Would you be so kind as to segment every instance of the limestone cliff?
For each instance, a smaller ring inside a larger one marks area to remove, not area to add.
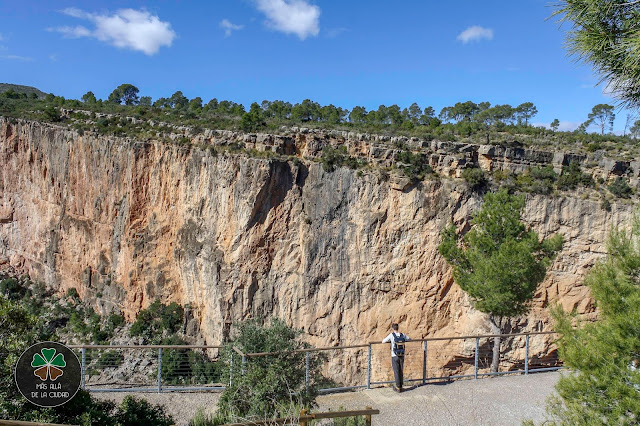
[[[417,185],[402,185],[374,171],[358,172],[344,167],[327,173],[319,163],[309,160],[320,148],[302,133],[285,140],[286,154],[298,159],[262,159],[230,153],[216,155],[202,148],[78,134],[65,128],[34,122],[0,118],[0,265],[21,271],[62,291],[74,287],[103,311],[122,310],[129,319],[155,299],[189,305],[193,312],[192,331],[201,331],[207,343],[218,344],[236,321],[257,316],[278,316],[306,332],[311,345],[324,346],[382,339],[391,321],[399,321],[412,337],[470,334],[487,331],[485,316],[473,309],[467,296],[453,283],[448,265],[437,253],[440,232],[451,220],[464,227],[481,200],[460,180],[449,178],[427,180]],[[528,196],[524,219],[543,236],[561,232],[567,242],[537,294],[531,314],[511,322],[517,332],[550,328],[547,306],[555,301],[589,315],[594,309],[582,278],[603,253],[607,230],[628,221],[633,210],[631,203],[614,203],[610,213],[601,209],[598,201],[571,196]],[[519,163],[502,158],[492,166],[491,157],[497,148],[474,148],[461,153],[477,152],[472,160],[487,168]],[[254,145],[269,137],[252,135],[245,139]],[[212,143],[226,139],[222,131]],[[456,167],[451,160],[442,167]]]

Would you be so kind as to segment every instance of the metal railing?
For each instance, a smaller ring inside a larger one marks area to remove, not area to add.
[[[78,349],[82,364],[82,387],[91,391],[150,391],[157,392],[174,391],[223,390],[227,385],[220,380],[221,362],[238,363],[225,381],[233,382],[233,374],[242,374],[245,366],[257,357],[274,357],[282,354],[278,352],[262,353],[244,353],[236,346],[226,360],[220,360],[220,346],[177,346],[157,345],[135,346],[77,345],[69,347]],[[459,379],[477,379],[482,377],[509,374],[526,374],[560,369],[561,365],[553,339],[548,337],[556,332],[532,332],[494,335],[477,335],[416,339],[407,342],[404,369],[404,383],[421,385],[437,381]],[[393,383],[390,344],[371,342],[366,344],[303,349],[295,352],[304,353],[306,383],[333,382],[319,390],[324,393],[366,388]],[[321,377],[314,377],[309,357],[316,353],[327,353],[321,367]],[[500,339],[499,371],[490,372],[494,341]]]
[[[174,391],[223,390],[225,385],[216,380],[219,376],[218,368],[219,362],[215,361],[221,346],[199,345],[69,345],[70,348],[77,350],[81,364],[81,387],[89,391],[102,392],[159,392]]]

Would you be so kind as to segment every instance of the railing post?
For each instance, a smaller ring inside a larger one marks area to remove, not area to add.
[[[305,387],[308,389],[310,382],[310,352],[306,352],[305,363]]]
[[[158,363],[157,384],[157,392],[161,394],[162,388],[161,376],[162,366],[162,348],[158,348]]]
[[[300,423],[299,421],[300,426],[307,426],[308,424],[308,423],[305,417],[307,416],[307,411],[306,409],[302,409],[300,412]]]
[[[372,352],[372,345],[370,342],[368,345],[368,351],[367,372],[367,380],[366,387],[367,389],[371,389],[371,372]]]
[[[476,337],[475,342],[475,346],[474,365],[474,379],[478,379],[478,367],[479,347],[479,339],[480,338]]]
[[[372,418],[371,414],[367,414],[365,417],[366,426],[371,426],[372,424]],[[372,408],[371,406],[368,406],[364,409],[369,410],[373,409]]]
[[[81,351],[81,385],[82,389],[85,389],[85,381],[86,361],[86,348],[82,346]]]
[[[423,343],[423,373],[422,384],[425,385],[427,380],[427,342],[426,339]]]
[[[525,340],[525,375],[527,375],[529,371],[529,338],[530,338],[529,334],[527,334]]]
[[[242,374],[244,374],[246,370],[246,357],[244,354],[242,357]]]
[[[230,355],[230,366],[229,375],[230,373],[229,382],[229,386],[232,386],[233,380],[233,352],[231,352]]]

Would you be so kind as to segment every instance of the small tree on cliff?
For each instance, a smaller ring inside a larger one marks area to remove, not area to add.
[[[439,251],[453,268],[453,277],[460,287],[472,297],[475,308],[488,314],[493,334],[500,334],[502,319],[526,313],[537,286],[544,278],[552,259],[562,246],[564,240],[560,234],[541,242],[537,233],[527,228],[521,220],[521,214],[525,204],[523,195],[511,195],[504,189],[495,193],[489,193],[485,196],[483,208],[475,214],[472,220],[472,229],[462,237],[457,234],[455,226],[451,225],[444,232]],[[500,339],[495,337],[491,372],[497,371],[499,359]]]
[[[590,289],[599,311],[599,320],[577,328],[573,328],[572,319],[558,307],[553,313],[557,322],[556,329],[562,335],[558,342],[560,358],[574,373],[562,377],[556,386],[557,396],[551,400],[549,411],[557,424],[581,425],[586,424],[637,424],[640,419],[640,335],[639,331],[640,317],[640,216],[636,215],[630,234],[619,230],[612,230],[608,243],[608,256],[605,261],[595,266],[585,280]]]

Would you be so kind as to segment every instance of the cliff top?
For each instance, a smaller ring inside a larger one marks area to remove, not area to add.
[[[322,131],[336,131],[378,136],[391,138],[395,137],[416,138],[427,141],[458,142],[466,144],[493,145],[557,152],[562,151],[583,154],[601,152],[608,157],[623,160],[632,160],[640,155],[640,147],[634,137],[609,134],[586,133],[585,128],[572,132],[556,131],[531,125],[520,109],[502,105],[487,110],[509,107],[509,114],[493,115],[478,112],[474,115],[454,115],[451,107],[444,108],[437,118],[431,106],[421,115],[410,109],[401,110],[395,105],[367,112],[361,107],[355,107],[350,111],[330,105],[323,106],[308,100],[296,105],[280,101],[263,101],[261,105],[254,103],[249,111],[235,102],[213,99],[204,106],[200,98],[189,100],[178,91],[170,98],[161,98],[152,104],[149,97],[135,98],[128,104],[122,99],[102,101],[89,92],[82,97],[82,101],[49,95],[30,87],[4,84],[8,88],[14,88],[10,97],[0,89],[0,115],[66,124],[81,132],[92,131],[105,135],[126,136],[141,140],[157,140],[162,138],[162,134],[183,132],[185,128],[196,134],[208,129],[239,131],[250,133],[284,134],[295,128]],[[630,132],[640,131],[631,125]]]

